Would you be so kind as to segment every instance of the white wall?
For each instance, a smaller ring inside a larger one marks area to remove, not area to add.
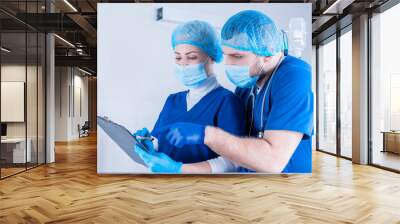
[[[27,75],[30,86],[36,86],[36,80],[32,79],[34,75],[36,78],[36,67],[32,66],[28,66],[16,64],[7,64],[1,66],[1,81],[6,82],[22,82],[26,83],[26,75]],[[36,88],[27,88],[28,93],[27,94],[27,116],[29,124],[28,125],[28,137],[34,130],[36,135],[36,122],[37,118],[36,111],[37,104],[36,103]],[[26,122],[7,122],[7,137],[25,137],[25,130]],[[7,110],[7,108],[1,108],[1,110]],[[30,103],[34,102],[34,104]]]
[[[180,91],[184,89],[173,74],[174,57],[170,41],[172,32],[177,25],[176,23],[171,23],[156,21],[156,9],[162,6],[178,9],[188,15],[187,20],[208,18],[208,22],[222,28],[222,23],[235,13],[247,9],[255,9],[264,12],[276,21],[281,28],[288,30],[291,17],[303,17],[306,23],[306,48],[304,54],[305,60],[311,64],[311,4],[237,4],[193,4],[145,4],[98,4],[98,115],[107,116],[112,120],[125,126],[132,131],[145,127],[152,128],[166,99],[169,94]],[[132,161],[126,160],[126,155],[117,153],[115,146],[108,144],[103,134],[98,131],[98,163],[98,172],[122,172],[131,171],[134,165]],[[225,77],[222,63],[215,66],[215,71],[221,84],[229,89],[233,90],[233,86]],[[118,160],[118,167],[113,166]],[[106,154],[106,149],[112,153]]]
[[[81,94],[81,108],[82,112],[80,114],[76,106],[75,109],[75,114],[74,118],[72,122],[72,134],[73,138],[78,138],[79,133],[77,128],[78,124],[83,125],[85,121],[88,121],[88,76],[84,76],[84,73],[81,72],[77,70],[75,70],[74,82],[74,86],[81,89]],[[76,90],[77,90],[75,87],[75,90],[74,94],[77,94]],[[78,104],[76,101],[76,96],[75,99],[76,104]]]
[[[22,82],[26,83],[26,70],[27,68],[28,74],[32,74],[29,71],[33,71],[33,67],[31,66],[26,67],[24,63],[24,65],[16,64],[9,64],[7,65],[2,65],[1,68],[1,81],[4,82]],[[24,137],[25,135],[25,123],[23,122],[7,122],[7,133],[8,137]],[[7,108],[1,108],[1,110],[7,110]]]
[[[88,77],[82,75],[84,74],[75,68],[69,67],[56,67],[55,94],[55,141],[68,141],[79,138],[78,124],[83,125],[88,119]],[[82,107],[82,113],[79,113],[79,108],[75,106],[80,104]],[[76,96],[79,96],[78,90],[80,90],[80,96],[81,103],[78,102],[79,98]]]
[[[66,141],[68,138],[67,132],[68,133],[67,119],[68,115],[68,90],[69,80],[68,71],[68,67],[56,67],[55,70],[55,141]]]

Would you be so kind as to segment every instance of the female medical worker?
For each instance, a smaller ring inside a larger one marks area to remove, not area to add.
[[[241,166],[240,171],[244,172],[293,173],[311,173],[312,151],[313,117],[313,94],[311,88],[311,74],[310,67],[306,62],[291,56],[284,56],[284,42],[281,33],[271,19],[263,13],[252,10],[247,10],[238,13],[231,17],[224,25],[221,33],[223,49],[225,56],[226,72],[229,79],[237,86],[236,92],[244,101],[246,105],[247,130],[250,138],[237,137],[217,127],[182,122],[176,123],[167,127],[167,139],[173,146],[182,147],[204,144],[223,157]]]
[[[237,135],[241,136],[245,134],[245,109],[241,100],[233,93],[219,85],[213,71],[213,63],[222,61],[222,50],[219,36],[209,23],[201,21],[190,21],[179,26],[173,31],[172,38],[172,47],[175,52],[175,71],[178,78],[188,90],[169,95],[151,134],[158,139],[158,151],[153,150],[154,147],[149,140],[143,142],[152,149],[150,154],[146,154],[140,147],[136,146],[135,150],[153,172],[175,173],[186,172],[196,172],[196,170],[191,170],[189,165],[187,168],[185,164],[195,163],[210,160],[207,162],[199,164],[196,167],[200,166],[199,172],[212,172],[212,169],[218,169],[218,164],[223,163],[224,167],[228,163],[220,157],[207,146],[203,144],[186,145],[182,149],[178,149],[173,145],[169,143],[167,133],[162,131],[167,126],[177,122],[188,122],[195,123],[202,126],[215,126],[233,135]],[[134,134],[143,137],[149,137],[150,135],[146,129],[141,129]],[[160,161],[157,164],[154,160]]]

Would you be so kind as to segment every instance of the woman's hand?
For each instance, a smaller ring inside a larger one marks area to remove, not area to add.
[[[148,152],[145,151],[137,145],[135,145],[135,151],[139,156],[152,172],[167,173],[182,173],[182,165],[184,165],[180,162],[177,162],[173,160],[167,155],[164,153],[154,151]]]
[[[133,135],[139,141],[146,146],[147,149],[154,149],[154,145],[151,139],[152,139],[152,137],[150,133],[147,128],[143,128],[141,129],[136,131]]]

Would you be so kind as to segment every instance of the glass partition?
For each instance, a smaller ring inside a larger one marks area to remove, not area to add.
[[[1,139],[0,150],[0,178],[4,178],[17,173],[27,170],[45,162],[45,61],[46,57],[45,46],[46,43],[45,34],[31,26],[15,19],[11,14],[6,14],[0,11],[0,45],[1,49],[0,60],[0,96],[0,102]],[[44,13],[44,1],[1,1],[0,6],[9,9],[14,9],[16,14],[21,16],[21,13]]]
[[[28,169],[29,168],[37,165],[38,155],[38,143],[37,139],[38,129],[38,110],[38,100],[37,102],[38,94],[38,90],[37,86],[38,82],[38,47],[37,49],[38,41],[38,36],[36,32],[27,32],[27,59],[27,79],[26,83],[27,87],[27,97],[26,101],[27,119],[27,150],[30,151],[30,159],[27,164]]]
[[[27,70],[26,62],[27,58],[26,45],[26,32],[4,33],[1,34],[1,45],[2,49],[1,64],[1,107],[0,105],[2,133],[0,149],[1,153],[2,168],[1,172],[2,178],[26,170],[26,162],[30,162],[32,152],[27,149],[26,132],[27,134],[26,115],[26,92],[27,88],[26,84]]]

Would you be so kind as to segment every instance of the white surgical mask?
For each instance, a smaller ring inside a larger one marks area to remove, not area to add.
[[[194,88],[200,85],[203,81],[207,79],[207,75],[205,67],[205,63],[199,63],[201,64],[189,65],[180,65],[176,64],[175,69],[175,73],[180,81],[181,81],[183,85],[190,88]]]
[[[258,73],[254,75],[250,75],[250,66],[246,65],[245,66],[233,65],[225,65],[225,71],[228,78],[234,85],[243,88],[250,88],[255,85],[258,80],[260,76],[265,63],[264,62]]]

